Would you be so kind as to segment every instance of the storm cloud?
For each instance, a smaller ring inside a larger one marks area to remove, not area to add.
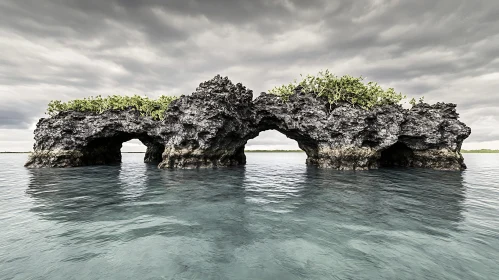
[[[155,0],[134,1],[130,0],[2,0],[0,4],[0,134],[9,134],[8,140],[0,136],[0,150],[30,150],[32,141],[30,132],[39,117],[43,117],[46,105],[52,99],[66,100],[100,94],[135,94],[151,96],[189,94],[201,82],[220,74],[243,84],[258,93],[299,78],[299,74],[313,74],[323,69],[328,69],[338,75],[363,76],[386,87],[393,87],[410,98],[424,96],[429,103],[441,101],[457,103],[461,119],[472,128],[472,135],[465,141],[464,148],[499,148],[499,65],[499,1],[403,1],[399,0],[327,1],[258,0],[254,1],[194,0],[165,1]],[[275,132],[263,134],[249,144],[257,148],[296,147],[296,143]]]

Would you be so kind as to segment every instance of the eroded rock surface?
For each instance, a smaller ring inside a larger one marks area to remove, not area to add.
[[[143,117],[133,108],[121,111],[112,110],[101,113],[63,112],[54,117],[40,119],[35,130],[35,139],[34,150],[26,164],[27,167],[64,167],[109,164],[116,164],[121,162],[121,148],[123,143],[132,139],[138,139],[147,146],[145,162],[161,162],[161,155],[164,149],[163,140],[158,135],[159,128],[157,122],[148,117]]]
[[[101,114],[74,112],[64,112],[50,118],[40,120],[35,131],[34,152],[25,166],[32,167],[62,167],[118,163],[122,160],[120,150],[123,142],[137,138],[148,147],[145,158],[145,162],[159,162],[159,168],[189,168],[235,166],[245,164],[244,146],[248,140],[257,136],[261,131],[274,129],[297,141],[300,148],[307,153],[307,164],[327,168],[346,170],[355,169],[360,170],[384,167],[418,167],[448,170],[460,170],[465,168],[460,151],[463,140],[468,137],[472,130],[459,120],[455,104],[439,103],[433,105],[419,104],[408,110],[397,105],[378,107],[371,110],[365,110],[345,104],[332,106],[324,99],[298,89],[286,102],[277,96],[264,93],[254,100],[252,92],[240,84],[235,85],[227,78],[217,77],[202,83],[192,95],[182,96],[171,103],[163,121],[158,121],[142,116],[132,108],[122,111],[108,111]]]
[[[252,97],[252,91],[239,84],[234,85],[229,79],[217,76],[213,79],[201,84],[192,95],[181,97],[170,104],[161,125],[160,134],[163,138],[166,147],[163,154],[163,160],[159,167],[177,168],[208,167],[242,165],[246,163],[244,152],[244,146],[249,136],[254,130],[253,124]]]

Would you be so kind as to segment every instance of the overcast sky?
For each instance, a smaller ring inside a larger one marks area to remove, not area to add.
[[[218,74],[229,77],[234,83],[241,82],[256,94],[299,77],[299,73],[312,74],[327,68],[337,75],[363,76],[386,87],[392,87],[410,97],[424,96],[429,103],[440,101],[457,103],[462,121],[472,128],[472,135],[465,141],[464,148],[499,148],[499,1],[441,0],[394,1],[244,0],[185,0],[171,1],[149,0],[0,0],[0,151],[27,151],[32,149],[33,130],[38,118],[43,117],[46,105],[52,99],[66,100],[101,94],[137,94],[150,96],[190,94],[202,82]],[[248,143],[251,149],[297,148],[296,143],[277,132],[266,132]],[[136,149],[135,144],[129,144],[127,149]]]

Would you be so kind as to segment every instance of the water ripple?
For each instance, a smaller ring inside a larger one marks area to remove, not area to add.
[[[463,172],[447,172],[412,169],[389,169],[364,172],[322,170],[306,166],[304,153],[287,154],[251,153],[246,167],[209,170],[158,170],[155,166],[142,163],[140,155],[128,154],[121,165],[60,169],[29,170],[22,167],[26,155],[0,155],[0,228],[0,279],[499,279],[499,182],[499,155],[464,155],[469,168]]]

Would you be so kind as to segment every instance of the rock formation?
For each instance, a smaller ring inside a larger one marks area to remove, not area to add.
[[[457,119],[456,104],[438,103],[432,106],[422,102],[410,109],[405,109],[398,105],[384,106],[366,110],[343,104],[332,106],[324,99],[312,93],[304,92],[299,88],[286,101],[275,95],[263,93],[253,101],[252,91],[239,84],[234,85],[228,78],[217,77],[202,83],[191,96],[182,96],[171,103],[163,120],[157,121],[141,115],[133,108],[120,111],[111,110],[101,113],[63,112],[53,117],[40,120],[35,131],[34,151],[26,164],[27,167],[63,167],[118,163],[122,160],[120,151],[122,143],[132,139],[138,139],[147,146],[145,162],[158,162],[160,168],[189,168],[235,166],[245,164],[244,147],[248,140],[257,136],[261,131],[274,129],[295,140],[308,156],[306,163],[314,166],[344,170],[362,170],[383,167],[417,167],[447,170],[461,170],[465,168],[460,151],[462,142],[470,135],[471,129]]]

